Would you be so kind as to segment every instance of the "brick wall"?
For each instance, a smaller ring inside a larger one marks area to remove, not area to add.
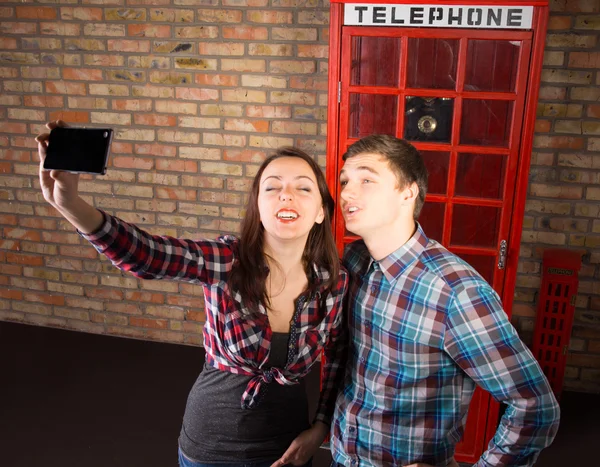
[[[541,258],[544,248],[567,247],[585,252],[576,307],[576,311],[564,389],[595,392],[600,391],[600,107],[600,2],[596,0],[552,0],[551,7],[533,151],[531,163],[529,192],[526,207],[518,277],[513,311],[514,321],[524,339],[530,344],[534,329],[538,293],[541,280]]]
[[[237,231],[248,186],[259,164],[271,148],[293,144],[317,156],[325,166],[327,80],[328,6],[321,0],[109,0],[38,2],[17,0],[0,6],[0,225],[0,319],[86,331],[199,345],[204,317],[201,287],[184,284],[142,281],[121,273],[99,257],[41,197],[37,176],[38,166],[34,138],[47,120],[60,118],[76,124],[111,125],[116,131],[108,175],[83,181],[80,192],[93,204],[156,233],[196,237]]]
[[[200,287],[166,282],[139,281],[121,273],[100,257],[41,198],[37,176],[37,156],[33,139],[46,120],[59,118],[79,124],[109,125],[117,130],[108,175],[82,182],[82,194],[93,204],[156,233],[196,237],[236,231],[250,180],[270,148],[296,144],[325,163],[327,80],[328,2],[320,0],[58,0],[54,3],[12,0],[0,7],[0,319],[91,332],[199,345],[204,318]],[[544,246],[566,246],[586,250],[566,384],[568,389],[597,392],[600,381],[600,183],[600,38],[600,14],[597,0],[553,0],[537,126],[513,320],[527,342],[531,340],[540,275],[540,258]]]

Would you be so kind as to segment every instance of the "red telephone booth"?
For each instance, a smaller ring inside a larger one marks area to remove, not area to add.
[[[342,166],[341,157],[348,146],[360,138],[372,134],[389,134],[409,140],[421,151],[429,170],[429,192],[420,219],[426,233],[473,265],[502,297],[506,311],[510,316],[516,275],[548,10],[548,0],[429,1],[423,4],[399,0],[353,3],[343,0],[331,0],[330,33],[327,178],[333,193],[339,192],[338,174]],[[488,394],[478,389],[470,407],[465,433],[457,451],[457,461],[476,462],[497,427],[499,407]],[[336,241],[340,250],[355,238],[345,230],[342,215],[338,210],[335,220]]]

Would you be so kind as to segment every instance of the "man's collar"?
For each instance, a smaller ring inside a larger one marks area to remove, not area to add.
[[[389,283],[393,283],[410,265],[415,262],[425,249],[429,241],[426,235],[417,221],[417,229],[410,239],[402,246],[381,260],[376,262],[371,258],[367,271],[374,267],[379,268],[385,276]]]

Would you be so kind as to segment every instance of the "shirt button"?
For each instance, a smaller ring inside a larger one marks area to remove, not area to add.
[[[352,459],[351,462],[354,466],[357,462],[356,459]]]
[[[361,358],[359,359],[361,363],[363,363],[367,360],[363,357],[359,357]]]
[[[375,285],[374,284],[371,288],[372,293],[376,293],[378,291],[378,287]]]
[[[357,395],[358,398],[362,398],[364,394],[362,393],[364,392],[358,392]]]
[[[354,427],[349,427],[349,432],[352,433],[356,430],[355,429]]]

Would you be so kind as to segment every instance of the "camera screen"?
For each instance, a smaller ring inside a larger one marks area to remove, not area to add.
[[[77,172],[103,174],[105,173],[112,134],[112,129],[99,129],[65,128],[59,127],[51,130],[47,154],[44,164],[44,168]]]

